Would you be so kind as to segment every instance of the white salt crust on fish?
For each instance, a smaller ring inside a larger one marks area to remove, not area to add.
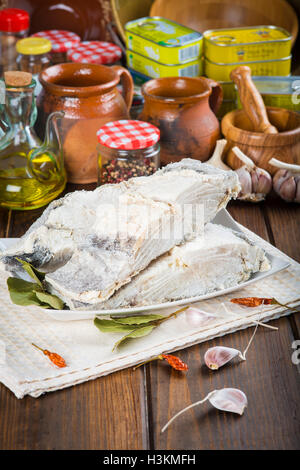
[[[104,185],[93,191],[77,191],[51,203],[40,218],[35,222],[15,247],[4,252],[0,260],[2,267],[13,272],[20,268],[16,257],[27,260],[46,273],[46,281],[63,297],[93,305],[106,300],[117,290],[148,266],[150,262],[177,245],[195,237],[202,229],[195,217],[195,209],[204,205],[204,223],[211,221],[218,211],[225,206],[232,197],[236,197],[240,189],[237,175],[232,171],[224,171],[191,159],[185,159],[180,162],[169,165],[150,176],[134,178],[116,185]],[[190,213],[185,210],[187,204],[193,209]]]
[[[79,303],[67,297],[62,298],[71,310],[104,310],[157,304],[206,294],[235,286],[247,280],[253,273],[270,269],[269,263],[262,249],[252,244],[242,235],[220,225],[208,223],[205,228],[203,235],[174,248],[154,261],[144,270],[107,300],[92,307],[87,304]],[[60,293],[52,289],[52,292],[59,295]]]

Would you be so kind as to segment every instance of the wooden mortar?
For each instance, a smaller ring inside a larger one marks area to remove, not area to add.
[[[222,132],[226,138],[228,143],[226,150],[225,162],[234,170],[243,165],[232,151],[233,146],[237,146],[249,157],[253,160],[256,165],[269,171],[272,175],[276,172],[276,168],[268,164],[269,160],[274,157],[282,161],[289,163],[300,164],[300,114],[283,108],[269,107],[265,108],[263,101],[251,78],[251,72],[248,67],[242,66],[235,69],[232,73],[231,77],[237,85],[243,109],[231,111],[224,116],[221,123]]]

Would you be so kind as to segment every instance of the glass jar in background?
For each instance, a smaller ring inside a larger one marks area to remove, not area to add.
[[[38,78],[40,72],[44,69],[51,65],[49,54],[52,46],[50,41],[46,39],[42,38],[34,37],[30,37],[22,39],[17,42],[16,47],[18,53],[17,62],[18,68],[19,70],[31,73],[36,83],[35,92],[35,97],[39,94],[42,88]]]
[[[110,183],[118,183],[133,177],[152,175],[158,168],[160,163],[159,158],[159,144],[160,132],[158,128],[149,123],[136,120],[120,120],[107,123],[97,131],[98,145],[98,185]]]
[[[67,56],[68,60],[72,62],[83,63],[88,63],[102,65],[116,65],[120,64],[120,60],[122,56],[122,51],[120,47],[112,43],[103,41],[84,41],[79,44],[68,51]]]
[[[46,39],[51,41],[52,47],[50,55],[51,60],[52,64],[64,63],[68,61],[67,55],[67,51],[73,48],[79,44],[81,40],[80,36],[70,31],[64,30],[44,30],[46,31],[41,31],[34,34],[30,37],[38,37]]]
[[[15,70],[17,69],[16,61],[17,57],[16,46],[17,41],[27,36],[29,27],[29,14],[24,10],[12,8],[7,8],[0,11],[0,76],[3,76],[4,71]]]

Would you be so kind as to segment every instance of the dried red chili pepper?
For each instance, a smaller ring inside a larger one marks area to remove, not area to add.
[[[257,307],[263,304],[265,305],[269,305],[274,303],[278,303],[273,301],[276,299],[268,298],[251,297],[247,297],[245,298],[234,298],[230,300],[233,303],[249,307]]]
[[[57,353],[51,352],[45,349],[43,349],[33,343],[32,344],[32,345],[41,351],[48,357],[53,364],[60,368],[62,368],[66,367],[66,363],[64,359],[59,355]]]
[[[134,370],[139,367],[147,363],[151,362],[155,360],[166,360],[171,367],[176,370],[183,371],[189,370],[188,369],[188,365],[185,363],[179,358],[173,355],[166,354],[162,354],[157,356],[134,367]]]
[[[188,365],[185,363],[179,358],[173,355],[163,354],[162,353],[161,357],[166,360],[173,369],[182,371],[184,370],[188,370]]]

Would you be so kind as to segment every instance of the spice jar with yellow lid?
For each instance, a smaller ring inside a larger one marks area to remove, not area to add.
[[[38,79],[38,76],[41,71],[51,65],[51,62],[49,57],[49,53],[51,50],[51,43],[49,40],[41,38],[34,38],[30,37],[22,39],[17,42],[16,47],[18,53],[17,62],[19,70],[22,71],[31,73],[36,83],[35,94],[37,96],[41,90],[41,86]]]
[[[118,183],[133,177],[140,176],[148,176],[155,172],[159,166],[159,147],[160,130],[150,123],[136,120],[120,120],[107,123],[97,131],[98,145],[98,185],[109,183]]]

